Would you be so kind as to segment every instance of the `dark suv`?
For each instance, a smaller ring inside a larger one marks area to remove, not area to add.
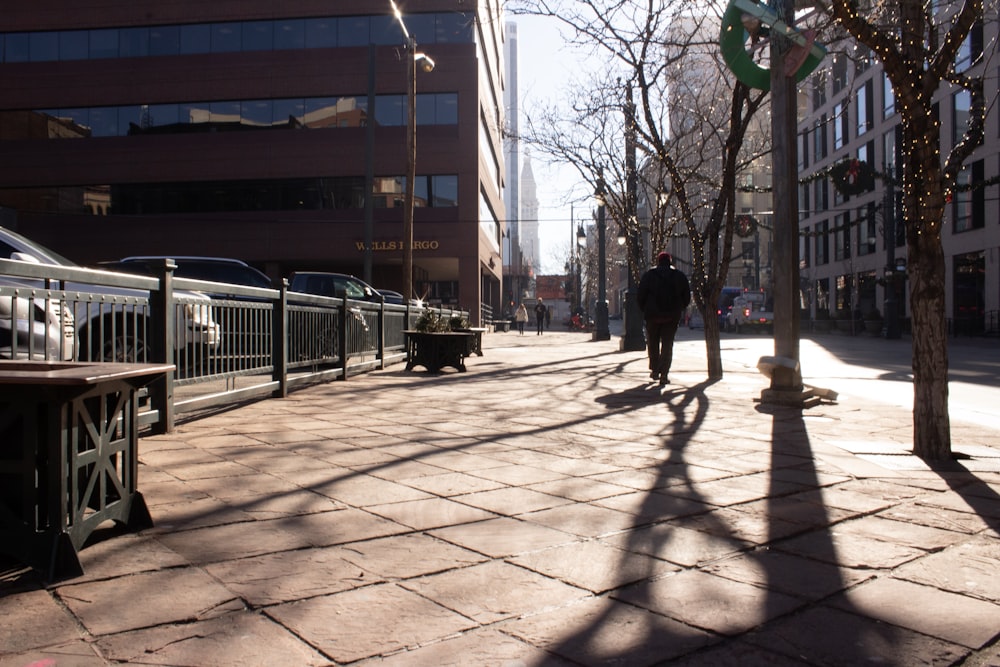
[[[326,272],[294,272],[291,277],[289,283],[289,291],[331,297],[345,297],[352,300],[375,302],[382,302],[383,298],[379,292],[360,279],[347,274]]]
[[[164,259],[172,259],[177,266],[173,273],[176,277],[253,287],[272,288],[271,280],[262,272],[237,259],[210,257],[161,255],[163,256],[130,256],[117,261],[102,264],[102,268],[131,273],[140,273],[146,275],[155,275],[154,267],[161,266]],[[210,296],[226,296],[223,294],[206,293]]]

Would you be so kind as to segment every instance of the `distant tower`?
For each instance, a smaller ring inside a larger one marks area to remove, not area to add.
[[[530,265],[533,271],[537,272],[541,264],[540,259],[538,216],[539,204],[536,193],[536,185],[531,166],[530,155],[525,151],[524,163],[521,176],[520,242],[526,263]]]
[[[506,85],[504,91],[505,118],[507,125],[504,142],[505,160],[505,177],[504,202],[508,217],[502,248],[503,264],[503,303],[519,301],[527,280],[524,274],[525,259],[522,254],[520,224],[520,192],[519,171],[520,161],[519,125],[518,58],[518,41],[517,24],[511,20],[505,23],[506,38],[504,42],[505,51]]]

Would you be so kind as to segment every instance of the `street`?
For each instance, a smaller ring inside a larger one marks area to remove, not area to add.
[[[898,340],[887,340],[870,336],[850,336],[834,334],[804,336],[800,344],[800,362],[805,383],[839,392],[839,402],[859,404],[868,400],[911,409],[913,400],[910,338],[906,336]],[[950,338],[949,342],[950,384],[950,412],[953,423],[969,423],[1000,430],[1000,416],[995,408],[1000,402],[1000,341],[990,338]],[[728,334],[722,333],[721,349],[727,381],[733,381],[741,373],[757,373],[756,365],[760,357],[774,355],[773,338],[767,335]],[[704,335],[701,329],[691,330],[683,327],[678,331],[675,354],[686,356],[699,354],[704,357]]]

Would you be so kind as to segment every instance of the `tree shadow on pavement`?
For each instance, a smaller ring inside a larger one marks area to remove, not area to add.
[[[813,664],[844,665],[876,660],[885,665],[909,665],[920,656],[903,646],[897,628],[862,617],[842,598],[834,609],[822,604],[869,575],[846,579],[838,564],[838,554],[830,526],[835,523],[823,502],[820,479],[800,410],[777,409],[771,413],[770,464],[764,472],[769,481],[756,500],[723,501],[713,490],[731,484],[734,489],[759,476],[740,472],[738,461],[726,471],[726,452],[737,458],[747,450],[719,440],[720,461],[708,461],[703,450],[713,436],[709,412],[708,381],[688,388],[671,388],[658,397],[637,387],[598,401],[620,409],[639,409],[654,401],[663,402],[669,416],[661,433],[669,455],[656,467],[657,478],[647,492],[634,528],[622,534],[600,538],[624,551],[617,567],[634,581],[599,597],[604,604],[548,651],[583,664],[790,665]],[[663,560],[674,566],[667,574],[657,568]],[[617,631],[623,638],[611,644],[606,638]],[[715,479],[706,463],[719,465]]]

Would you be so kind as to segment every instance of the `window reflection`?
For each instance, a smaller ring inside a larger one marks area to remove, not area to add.
[[[32,33],[0,33],[0,61],[8,63],[214,53],[279,49],[328,48],[342,46],[393,45],[402,43],[403,37],[398,21],[392,16],[381,14],[370,16],[324,17],[304,19],[279,19],[272,21],[241,21],[181,25],[58,31],[40,31]],[[408,29],[419,44],[472,42],[474,38],[474,13],[450,13],[419,13],[406,16]]]

